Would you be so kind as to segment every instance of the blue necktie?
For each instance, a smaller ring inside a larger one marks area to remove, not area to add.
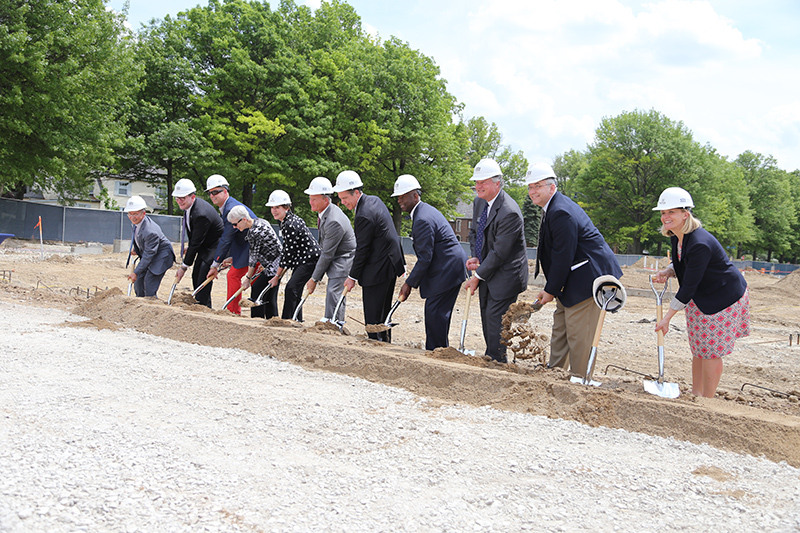
[[[476,234],[475,251],[475,255],[481,262],[483,259],[483,254],[484,234],[486,226],[488,215],[488,203],[484,209],[480,217],[479,217]]]
[[[182,228],[181,237],[180,250],[181,258],[183,258],[185,251],[185,241],[188,237],[187,234],[188,230],[187,223],[187,218],[188,214],[184,214],[182,218]]]

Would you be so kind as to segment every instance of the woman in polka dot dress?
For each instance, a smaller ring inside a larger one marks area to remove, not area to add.
[[[288,269],[292,269],[292,275],[285,288],[284,306],[281,317],[285,319],[291,319],[301,299],[303,288],[312,275],[321,251],[320,247],[303,220],[291,211],[291,200],[288,194],[281,190],[274,190],[265,205],[271,207],[272,216],[280,223],[280,232],[283,243],[283,248],[277,273],[270,281],[270,285],[277,286],[282,275]],[[302,309],[298,314],[298,320],[302,321]]]
[[[689,343],[693,355],[692,368],[692,393],[699,396],[714,397],[723,369],[722,357],[732,353],[735,339],[750,335],[749,293],[746,282],[740,271],[735,267],[716,238],[703,228],[701,223],[692,213],[693,202],[689,193],[677,186],[662,191],[656,210],[661,211],[662,234],[671,238],[673,263],[656,274],[654,281],[661,284],[674,275],[678,279],[680,287],[663,319],[656,325],[656,329],[668,333],[670,319],[679,311],[685,309]]]

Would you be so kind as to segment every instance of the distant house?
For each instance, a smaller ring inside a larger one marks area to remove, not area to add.
[[[92,190],[88,197],[70,198],[74,206],[87,208],[116,210],[124,208],[129,198],[135,195],[140,195],[147,205],[147,211],[151,213],[157,213],[165,209],[169,198],[165,186],[142,181],[128,180],[121,178],[96,178]],[[57,194],[50,191],[31,190],[24,195],[24,199],[28,201],[53,205],[60,205]],[[105,206],[101,194],[102,187],[107,190],[107,201]]]
[[[469,234],[472,224],[472,202],[468,203],[460,200],[456,206],[456,217],[449,221],[455,233],[458,240],[462,242],[469,242]]]

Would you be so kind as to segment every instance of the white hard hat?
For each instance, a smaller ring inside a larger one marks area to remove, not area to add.
[[[526,186],[549,178],[555,179],[557,178],[552,168],[548,163],[538,162],[532,165],[530,169],[526,172],[525,179]]]
[[[393,197],[400,196],[414,190],[421,189],[421,187],[417,179],[413,175],[405,174],[397,178],[394,185],[394,192],[391,196]]]
[[[311,182],[308,189],[305,190],[304,193],[310,195],[328,195],[333,193],[333,187],[331,183],[327,178],[323,177],[315,177]]]
[[[596,278],[593,283],[593,294],[596,305],[602,309],[605,308],[607,312],[615,313],[623,308],[627,300],[627,293],[624,287],[618,279],[612,275],[603,275]]]
[[[363,183],[359,175],[355,172],[351,170],[342,171],[337,177],[336,184],[332,190],[337,193],[358,188],[363,187]]]
[[[671,187],[664,190],[660,195],[657,206],[652,209],[655,211],[679,208],[685,209],[694,207],[693,201],[691,195],[685,190],[679,187]]]
[[[129,198],[126,204],[125,208],[125,212],[133,212],[142,210],[146,209],[147,205],[141,196],[136,195]]]
[[[175,185],[174,190],[171,196],[181,198],[196,192],[196,188],[192,181],[184,178],[179,180]]]
[[[291,205],[291,200],[289,196],[285,191],[281,190],[276,190],[271,193],[267,202],[265,205],[270,207],[286,205]]]
[[[498,177],[502,177],[502,173],[498,164],[494,159],[486,158],[479,161],[477,165],[474,168],[474,172],[471,178],[472,181],[481,181],[489,178]]]
[[[208,177],[206,185],[206,191],[209,191],[215,188],[220,187],[224,187],[227,189],[229,185],[228,181],[223,176],[218,174],[215,174]]]

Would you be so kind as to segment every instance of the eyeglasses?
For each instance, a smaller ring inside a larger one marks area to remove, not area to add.
[[[244,221],[243,217],[242,219],[239,219],[236,223],[232,223],[233,228],[234,227],[238,227],[238,225],[243,219]]]
[[[541,181],[536,183],[528,185],[528,189],[533,189],[537,190],[545,187],[549,187],[550,184],[546,181]]]
[[[214,196],[221,193],[227,189],[221,188],[221,189],[217,189],[215,190],[209,191],[210,196]]]

